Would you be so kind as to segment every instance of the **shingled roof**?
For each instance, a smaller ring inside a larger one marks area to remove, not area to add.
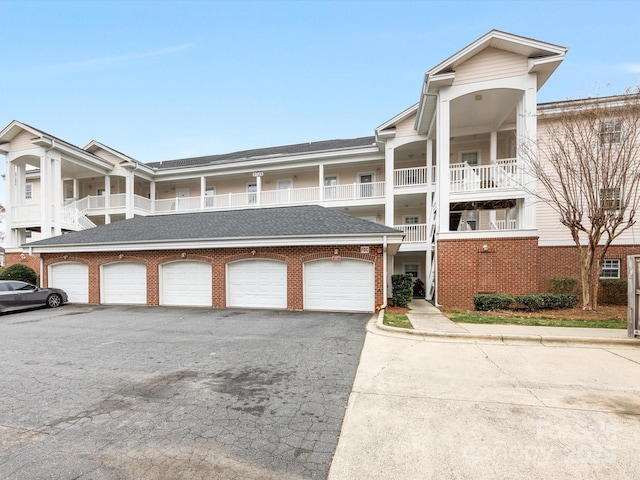
[[[401,238],[403,232],[380,224],[316,205],[189,213],[137,217],[77,232],[73,232],[26,244],[25,247],[101,245],[120,245],[174,241],[176,242],[262,238],[353,236],[370,236],[389,235]]]
[[[311,153],[335,150],[341,149],[374,146],[375,144],[375,137],[370,136],[351,139],[341,139],[313,142],[257,149],[247,150],[223,154],[154,162],[144,164],[151,168],[159,170],[165,169],[235,162],[250,159],[260,158],[279,155],[290,155],[306,153]]]

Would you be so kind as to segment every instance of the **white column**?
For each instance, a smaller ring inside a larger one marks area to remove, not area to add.
[[[205,210],[205,202],[206,182],[206,177],[201,175],[200,180],[200,197],[201,195],[200,202],[200,206],[201,210]]]
[[[109,175],[105,175],[104,180],[104,191],[105,189],[104,198],[104,208],[109,211],[110,205],[111,187],[111,183],[110,176]]]
[[[537,93],[536,74],[530,74],[527,78],[527,86],[518,104],[517,109],[516,137],[519,143],[517,151],[520,157],[522,150],[522,146],[524,143],[531,154],[536,155],[535,149],[535,145],[537,138]],[[536,229],[536,199],[535,194],[537,181],[530,169],[525,169],[523,177],[526,194],[518,218],[519,228]],[[522,168],[522,159],[518,158],[519,163],[518,168]]]
[[[263,177],[259,176],[254,178],[256,178],[256,205],[260,206],[261,202],[261,180],[262,178]]]
[[[156,193],[156,184],[154,181],[150,182],[150,199],[151,211],[153,212],[155,211]]]
[[[74,178],[72,181],[73,194],[73,198],[76,200],[78,200],[78,179]]]
[[[490,133],[490,159],[489,157],[490,164],[494,164],[496,162],[497,158],[497,131],[493,131],[491,132]]]
[[[388,226],[393,227],[395,220],[394,184],[394,144],[393,140],[388,140],[385,146],[385,225]]]
[[[53,203],[51,170],[51,162],[47,153],[43,147],[40,157],[40,181],[41,233],[43,239],[50,238],[51,236],[51,216]]]
[[[426,174],[427,188],[425,207],[426,212],[425,213],[426,224],[429,226],[432,222],[431,217],[431,213],[433,205],[433,158],[433,142],[430,138],[426,143],[426,164],[427,170]]]
[[[319,164],[318,169],[319,167],[319,178],[318,182],[319,186],[319,200],[324,202],[324,164]]]
[[[59,152],[53,151],[49,153],[51,157],[52,193],[52,218],[53,236],[61,235],[62,205],[64,200],[63,195],[63,183],[61,165],[61,156]]]
[[[135,179],[133,171],[128,171],[125,178],[125,215],[127,219],[134,217],[134,181]]]
[[[7,154],[5,176],[6,182],[5,186],[6,192],[6,199],[5,230],[6,228],[5,244],[7,248],[18,247],[17,243],[16,232],[13,231],[12,226],[12,221],[13,207],[17,205],[15,199],[16,185],[15,187],[16,177],[16,167],[10,160]]]
[[[439,231],[448,232],[450,227],[449,222],[449,213],[450,207],[449,203],[450,181],[450,111],[449,99],[441,92],[439,95],[437,107],[436,120],[437,125],[436,130],[438,135],[436,145],[436,161],[438,176],[438,190],[439,194],[438,203]]]

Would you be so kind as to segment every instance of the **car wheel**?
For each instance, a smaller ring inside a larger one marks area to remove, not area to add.
[[[62,299],[60,295],[56,294],[51,294],[47,299],[47,306],[51,308],[54,308],[59,307],[62,303]]]

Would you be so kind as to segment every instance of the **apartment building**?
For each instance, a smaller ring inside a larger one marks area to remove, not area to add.
[[[95,140],[81,148],[16,120],[0,131],[0,152],[6,156],[6,263],[26,262],[40,272],[43,285],[67,288],[73,301],[95,303],[193,304],[218,307],[237,306],[299,309],[371,311],[391,297],[390,275],[408,272],[425,283],[425,297],[445,306],[470,306],[473,294],[481,292],[529,293],[544,290],[548,277],[577,274],[577,255],[570,238],[550,208],[536,199],[537,183],[519,158],[522,142],[534,142],[556,104],[538,105],[536,94],[562,62],[568,49],[557,45],[494,30],[430,69],[417,83],[418,102],[374,129],[369,137],[314,142],[144,164]],[[624,275],[624,256],[639,252],[633,229],[617,241],[607,266],[611,275]],[[198,284],[195,294],[180,286]]]

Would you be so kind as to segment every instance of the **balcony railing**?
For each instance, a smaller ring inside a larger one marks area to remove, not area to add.
[[[329,206],[336,204],[367,204],[384,202],[385,193],[385,182],[372,182],[310,187],[256,192],[247,192],[153,200],[137,195],[133,195],[133,209],[136,214],[148,214],[206,210],[210,209],[223,210],[261,206],[265,207],[287,205],[322,204]],[[451,194],[470,193],[488,190],[513,189],[521,188],[523,177],[522,166],[514,159],[499,159],[490,165],[472,166],[466,163],[451,164],[449,170]],[[126,206],[126,193],[85,197],[74,202],[64,201],[63,223],[76,218],[76,226],[81,222],[80,217],[74,217],[73,210],[77,210],[79,215],[100,215],[106,213],[124,213]],[[427,185],[428,166],[395,169],[393,176],[394,187],[404,188]],[[30,226],[40,221],[41,211],[40,204],[15,206],[11,208],[11,222],[17,226]],[[495,229],[513,229],[511,225],[502,226],[496,221]],[[432,183],[437,181],[436,167],[432,167]]]
[[[428,238],[428,228],[427,224],[405,224],[401,225],[395,225],[394,228],[402,231],[405,233],[405,237],[402,243],[420,243],[427,242]]]
[[[461,163],[451,164],[450,169],[450,191],[453,193],[468,192],[474,192],[486,190],[490,190],[511,189],[520,187],[523,182],[523,169],[514,157],[513,159],[504,159],[498,160],[494,163],[489,165],[472,166],[465,162]]]
[[[398,169],[394,170],[394,187],[410,187],[414,186],[427,185],[427,172],[429,167],[417,167]],[[436,166],[432,167],[432,183],[434,183],[436,179]]]

